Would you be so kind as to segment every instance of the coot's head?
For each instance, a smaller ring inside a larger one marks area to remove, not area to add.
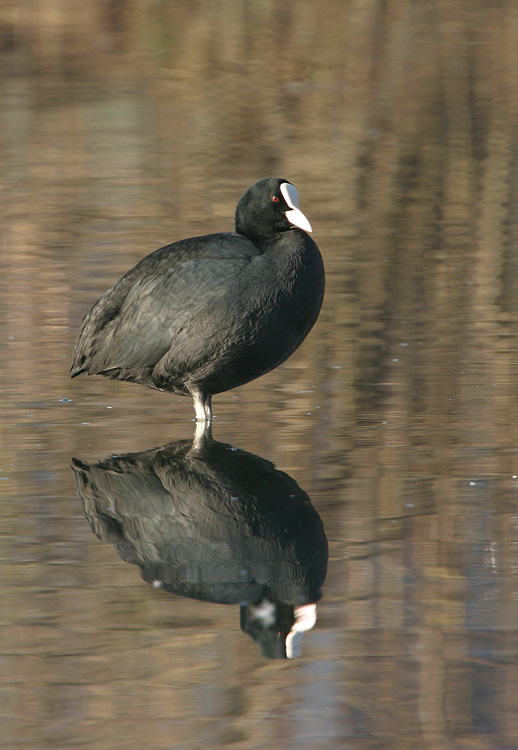
[[[298,193],[295,187],[286,180],[275,178],[262,178],[252,185],[239,200],[236,211],[236,231],[248,237],[255,242],[263,242],[272,239],[277,233],[286,231],[295,227],[311,232],[311,225],[299,208]]]

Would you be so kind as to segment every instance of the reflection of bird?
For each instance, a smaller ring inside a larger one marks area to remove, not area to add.
[[[152,451],[115,457],[90,465],[74,459],[73,464],[78,492],[91,527],[98,537],[113,544],[122,558],[139,566],[145,580],[168,591],[197,599],[228,604],[241,604],[241,626],[260,644],[264,654],[271,657],[296,656],[301,633],[313,626],[316,618],[316,606],[327,568],[327,543],[321,520],[306,494],[293,479],[264,459],[207,438],[201,441],[173,443]]]
[[[324,272],[319,250],[307,233],[312,228],[298,207],[298,192],[289,182],[275,178],[264,178],[252,185],[239,200],[236,212],[236,233],[221,233],[192,238],[168,245],[147,256],[110,288],[94,305],[84,319],[76,342],[71,377],[84,373],[144,384],[155,389],[193,396],[197,420],[211,421],[211,396],[246,383],[278,366],[301,344],[318,317],[324,291]]]

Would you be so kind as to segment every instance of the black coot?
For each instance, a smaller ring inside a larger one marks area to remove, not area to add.
[[[144,258],[109,289],[93,306],[84,319],[75,344],[71,378],[84,373],[139,383],[159,390],[193,396],[197,420],[211,422],[211,396],[249,382],[279,365],[301,344],[318,317],[324,293],[324,271],[321,255],[315,242],[308,236],[311,226],[299,208],[297,191],[289,181],[265,177],[252,185],[239,200],[236,212],[236,232],[211,234],[179,241],[161,248]]]

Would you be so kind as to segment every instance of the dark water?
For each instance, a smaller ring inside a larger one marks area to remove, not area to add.
[[[501,750],[518,747],[518,145],[518,6],[510,1],[351,2],[126,2],[7,3],[0,10],[0,147],[2,223],[0,269],[1,681],[2,740],[6,747],[183,750],[190,748]],[[226,447],[206,458],[188,454],[195,427],[190,401],[103,379],[68,379],[71,350],[80,319],[96,297],[143,255],[173,239],[232,228],[234,204],[247,186],[265,174],[294,182],[326,262],[328,289],[321,318],[302,348],[277,371],[215,400],[214,437]],[[265,659],[258,644],[240,628],[240,608],[260,574],[291,605],[321,598],[298,659]],[[260,540],[245,501],[248,492],[262,515]],[[89,491],[77,496],[72,457],[79,477],[90,474]],[[287,492],[294,506],[277,510]]]

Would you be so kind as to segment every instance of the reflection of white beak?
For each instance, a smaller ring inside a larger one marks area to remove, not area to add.
[[[314,627],[317,617],[316,608],[316,604],[310,604],[297,607],[295,607],[294,613],[295,617],[295,621],[290,632],[286,638],[286,655],[288,659],[298,658],[302,651],[302,642],[303,634]]]
[[[312,228],[310,223],[303,213],[299,210],[299,204],[298,193],[295,187],[289,183],[282,183],[280,186],[281,193],[290,210],[286,211],[285,215],[289,222],[295,226],[308,232],[312,232]]]

